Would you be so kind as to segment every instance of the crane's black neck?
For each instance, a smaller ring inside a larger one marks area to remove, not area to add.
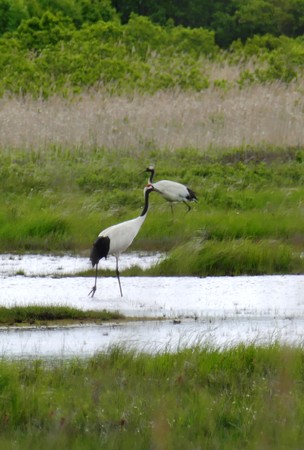
[[[150,172],[149,183],[153,184],[152,183],[155,171],[154,168],[148,168],[147,171]]]
[[[145,190],[145,194],[144,197],[145,201],[144,206],[142,212],[140,216],[142,217],[145,216],[148,210],[149,204],[149,197],[150,191],[151,193],[153,189],[151,188],[149,188]]]

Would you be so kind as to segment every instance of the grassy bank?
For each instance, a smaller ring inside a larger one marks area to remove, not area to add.
[[[196,191],[199,201],[187,215],[184,204],[175,205],[173,218],[169,206],[157,193],[150,196],[151,207],[147,218],[131,249],[169,251],[169,259],[149,273],[162,275],[187,274],[204,275],[280,273],[303,273],[304,260],[301,256],[304,250],[304,211],[303,207],[304,179],[303,148],[249,147],[232,149],[228,152],[211,152],[207,155],[192,149],[177,150],[173,152],[152,150],[144,153],[112,151],[99,148],[92,150],[82,148],[74,149],[51,147],[42,151],[18,150],[2,150],[0,156],[0,252],[63,252],[70,251],[89,256],[89,250],[99,231],[112,224],[135,217],[140,213],[143,203],[143,187],[147,180],[146,175],[138,172],[152,162],[156,164],[156,180],[167,178],[185,183]]]
[[[136,442],[136,449],[261,449],[291,449],[300,448],[304,439],[303,422],[304,401],[303,392],[304,355],[302,349],[293,349],[273,345],[264,348],[251,345],[221,352],[207,348],[196,348],[182,351],[174,355],[166,354],[151,356],[139,354],[116,348],[85,361],[77,361],[45,363],[38,361],[32,363],[0,361],[0,390],[1,394],[0,415],[0,442],[2,450],[13,449],[63,448],[76,449],[133,449]]]
[[[12,325],[19,326],[29,325],[42,326],[75,323],[87,323],[92,322],[97,323],[114,320],[122,320],[123,316],[119,313],[103,311],[93,311],[91,310],[85,311],[74,308],[63,306],[50,306],[52,307],[35,305],[33,306],[28,306],[0,307],[0,326]]]

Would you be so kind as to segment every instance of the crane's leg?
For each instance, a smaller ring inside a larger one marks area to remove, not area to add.
[[[123,297],[122,289],[121,286],[120,277],[118,265],[118,257],[116,257],[116,273],[119,285],[121,297]]]
[[[96,265],[95,279],[95,283],[93,287],[89,293],[88,296],[91,296],[93,298],[94,295],[97,289],[97,276],[98,266],[98,262]]]
[[[186,208],[188,208],[186,212],[187,214],[191,209],[191,208],[189,204],[185,201],[182,202],[188,207]]]
[[[172,218],[174,218],[174,212],[173,208],[173,204],[171,201],[170,205],[171,209]]]

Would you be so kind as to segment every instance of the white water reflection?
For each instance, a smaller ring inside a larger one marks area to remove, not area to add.
[[[174,351],[180,348],[198,344],[225,347],[241,343],[267,343],[277,341],[301,346],[304,342],[304,275],[299,276],[213,277],[202,278],[192,277],[124,277],[122,272],[121,279],[124,297],[120,297],[117,280],[113,277],[99,278],[97,291],[93,300],[88,294],[93,284],[93,278],[69,277],[64,278],[12,276],[16,267],[12,269],[2,269],[0,276],[1,287],[0,294],[0,305],[5,306],[34,304],[41,305],[66,305],[82,309],[105,309],[111,311],[118,311],[128,316],[158,318],[166,318],[162,321],[140,321],[120,325],[114,324],[48,329],[1,329],[0,334],[0,355],[7,357],[56,357],[87,356],[99,351],[105,351],[114,345],[121,345],[129,348],[151,352],[166,351]],[[49,270],[53,263],[53,274],[63,266],[72,273],[75,266],[79,271],[78,258],[52,259],[31,256],[21,258],[23,266],[28,268],[28,260],[34,274],[40,273],[42,261]],[[132,262],[132,255],[125,255]],[[151,265],[151,259],[145,262]]]
[[[26,276],[66,275],[88,270],[92,267],[88,257],[84,257],[68,255],[61,256],[45,255],[26,255],[2,254],[0,257],[0,276],[14,275],[21,273]],[[133,252],[124,254],[120,261],[120,270],[122,271],[132,266],[137,266],[143,269],[146,269],[157,263],[163,256],[159,253],[152,254],[144,253],[137,253]],[[110,257],[106,260],[102,260],[102,267],[105,269],[115,270],[116,262],[114,258]]]
[[[74,307],[81,309],[105,309],[111,311],[118,311],[127,316],[144,317],[165,317],[169,318],[186,317],[200,318],[213,317],[225,318],[230,317],[304,317],[304,276],[274,276],[208,277],[204,278],[188,277],[121,277],[121,281],[124,295],[121,299],[116,277],[99,277],[97,290],[94,298],[87,296],[94,282],[93,278],[85,277],[56,278],[44,277],[27,277],[21,276],[1,278],[0,305],[5,306],[38,304],[36,305],[62,305]]]
[[[183,348],[199,345],[220,348],[226,348],[241,343],[267,344],[277,342],[293,345],[303,346],[303,319],[283,319],[259,318],[255,317],[250,320],[243,318],[231,318],[223,319],[213,318],[197,320],[185,319],[177,324],[172,321],[131,322],[121,325],[117,324],[95,325],[65,328],[33,329],[9,329],[0,331],[1,347],[1,356],[12,358],[53,358],[86,357],[91,356],[100,351],[107,351],[117,345],[124,348],[151,353],[158,353],[166,351],[173,352]]]

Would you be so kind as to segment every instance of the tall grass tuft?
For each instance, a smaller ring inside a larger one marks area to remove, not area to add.
[[[196,241],[192,241],[176,248],[170,252],[168,257],[152,268],[149,272],[154,275],[184,276],[190,274],[199,276],[216,275],[254,275],[267,274],[296,273],[300,270],[304,271],[304,262],[300,255],[294,255],[289,246],[283,244],[277,241],[269,241],[253,242],[247,239],[236,239],[238,240],[218,241],[206,241],[202,243]]]
[[[0,324],[6,325],[19,324],[37,324],[62,321],[75,321],[79,322],[86,321],[105,321],[121,319],[124,317],[121,314],[113,312],[87,310],[85,311],[74,308],[63,306],[46,306],[32,305],[30,306],[14,306],[9,308],[1,306],[0,309]]]
[[[27,217],[27,220],[22,220],[16,218],[13,225],[8,221],[2,225],[0,232],[0,240],[3,240],[8,248],[17,248],[28,251],[38,250],[41,248],[60,248],[64,239],[69,240],[69,228],[67,222],[63,219],[52,214],[41,213],[38,217],[38,215]]]

